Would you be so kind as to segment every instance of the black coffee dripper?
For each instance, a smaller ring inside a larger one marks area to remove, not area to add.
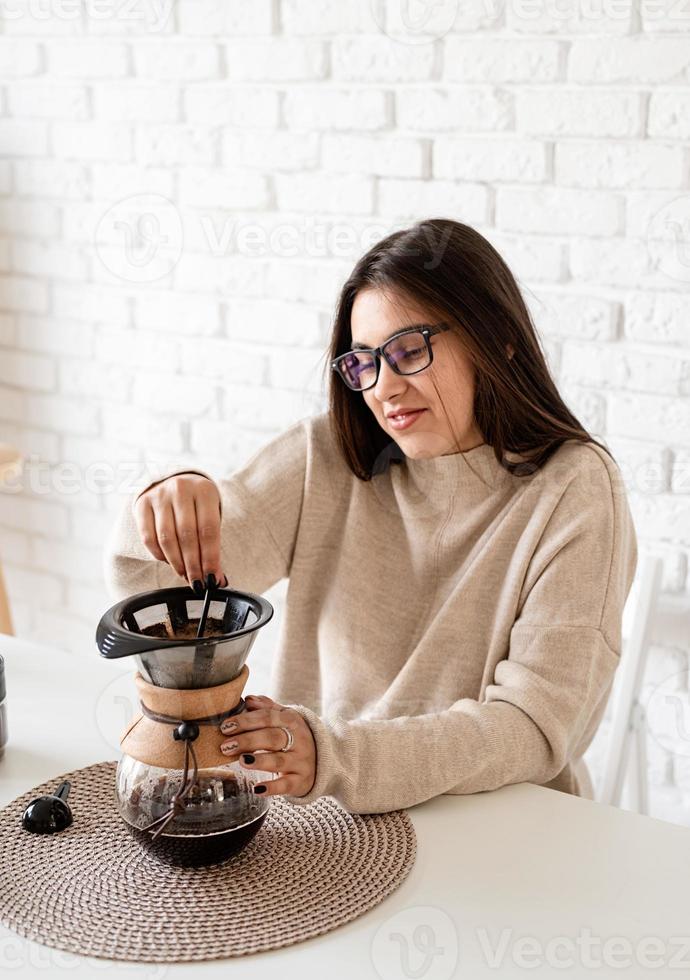
[[[187,586],[157,589],[127,597],[108,609],[98,624],[96,640],[100,654],[108,660],[132,656],[138,669],[134,680],[139,691],[141,714],[121,737],[122,752],[115,779],[117,807],[128,830],[146,850],[166,863],[189,867],[220,863],[246,846],[262,826],[271,801],[251,791],[259,770],[247,771],[218,752],[215,714],[238,713],[246,708],[241,694],[249,672],[245,662],[259,631],[273,618],[273,605],[258,594],[218,586],[212,574],[207,575],[205,596]],[[178,714],[188,699],[199,704],[194,723],[199,733],[193,738],[188,714]],[[216,689],[227,685],[230,703],[222,703]],[[161,700],[148,689],[167,689]],[[183,720],[187,734],[178,738]],[[172,812],[170,823],[158,823]],[[229,683],[241,678],[230,692]],[[152,737],[141,739],[142,731]]]
[[[218,587],[213,576],[207,576],[205,599],[188,587],[167,587],[129,596],[107,610],[97,626],[96,641],[101,656],[112,660],[132,655],[143,678],[156,686],[183,689],[216,686],[238,676],[260,629],[270,621],[274,611],[272,605],[261,596],[253,593]],[[186,632],[188,638],[179,638],[177,634]],[[207,624],[213,624],[213,630],[206,630]],[[194,632],[188,635],[193,624]]]
[[[29,804],[25,810],[22,819],[22,827],[29,832],[39,834],[51,834],[59,832],[70,826],[73,821],[72,811],[66,801],[71,785],[69,781],[64,781],[58,788],[55,794],[38,797]]]

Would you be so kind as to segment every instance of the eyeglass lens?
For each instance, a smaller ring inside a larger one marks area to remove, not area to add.
[[[429,365],[429,354],[424,335],[420,332],[410,332],[392,340],[385,347],[385,352],[389,360],[393,361],[401,374],[414,373]],[[348,384],[357,391],[372,386],[375,382],[377,369],[375,355],[364,351],[351,351],[338,363],[341,373]]]

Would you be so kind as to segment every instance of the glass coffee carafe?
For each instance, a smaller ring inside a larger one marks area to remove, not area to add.
[[[242,768],[236,756],[220,753],[222,719],[246,710],[242,693],[249,675],[246,659],[259,630],[271,620],[274,609],[261,595],[212,587],[203,636],[196,636],[204,602],[188,587],[147,591],[120,601],[104,614],[97,628],[96,640],[101,656],[110,659],[133,656],[138,669],[135,679],[141,710],[121,737],[122,756],[117,767],[115,791],[118,809],[129,831],[147,850],[166,863],[194,867],[220,863],[241,850],[262,828],[271,799],[253,793],[253,784],[277,778],[277,774]]]

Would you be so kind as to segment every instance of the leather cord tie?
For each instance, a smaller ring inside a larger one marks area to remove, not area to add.
[[[184,812],[186,805],[185,801],[196,782],[198,773],[197,758],[192,744],[199,736],[199,725],[217,725],[225,719],[241,711],[245,706],[245,700],[241,697],[239,703],[232,709],[215,715],[194,719],[179,719],[153,712],[140,700],[140,706],[144,715],[155,721],[175,726],[172,733],[174,740],[184,741],[185,749],[181,788],[171,798],[169,810],[142,829],[147,832],[155,828],[152,839],[156,839],[176,816]],[[189,776],[190,758],[192,763],[192,772]]]

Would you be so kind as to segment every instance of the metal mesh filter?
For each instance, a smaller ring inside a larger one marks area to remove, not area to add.
[[[142,593],[126,598],[110,608],[102,617],[96,630],[96,642],[101,655],[110,660],[132,655],[144,679],[158,686],[185,689],[216,686],[236,677],[244,664],[258,632],[273,616],[273,606],[262,597],[252,593],[216,588],[212,592],[204,635],[197,640],[196,634],[204,603],[191,589],[174,587]]]

